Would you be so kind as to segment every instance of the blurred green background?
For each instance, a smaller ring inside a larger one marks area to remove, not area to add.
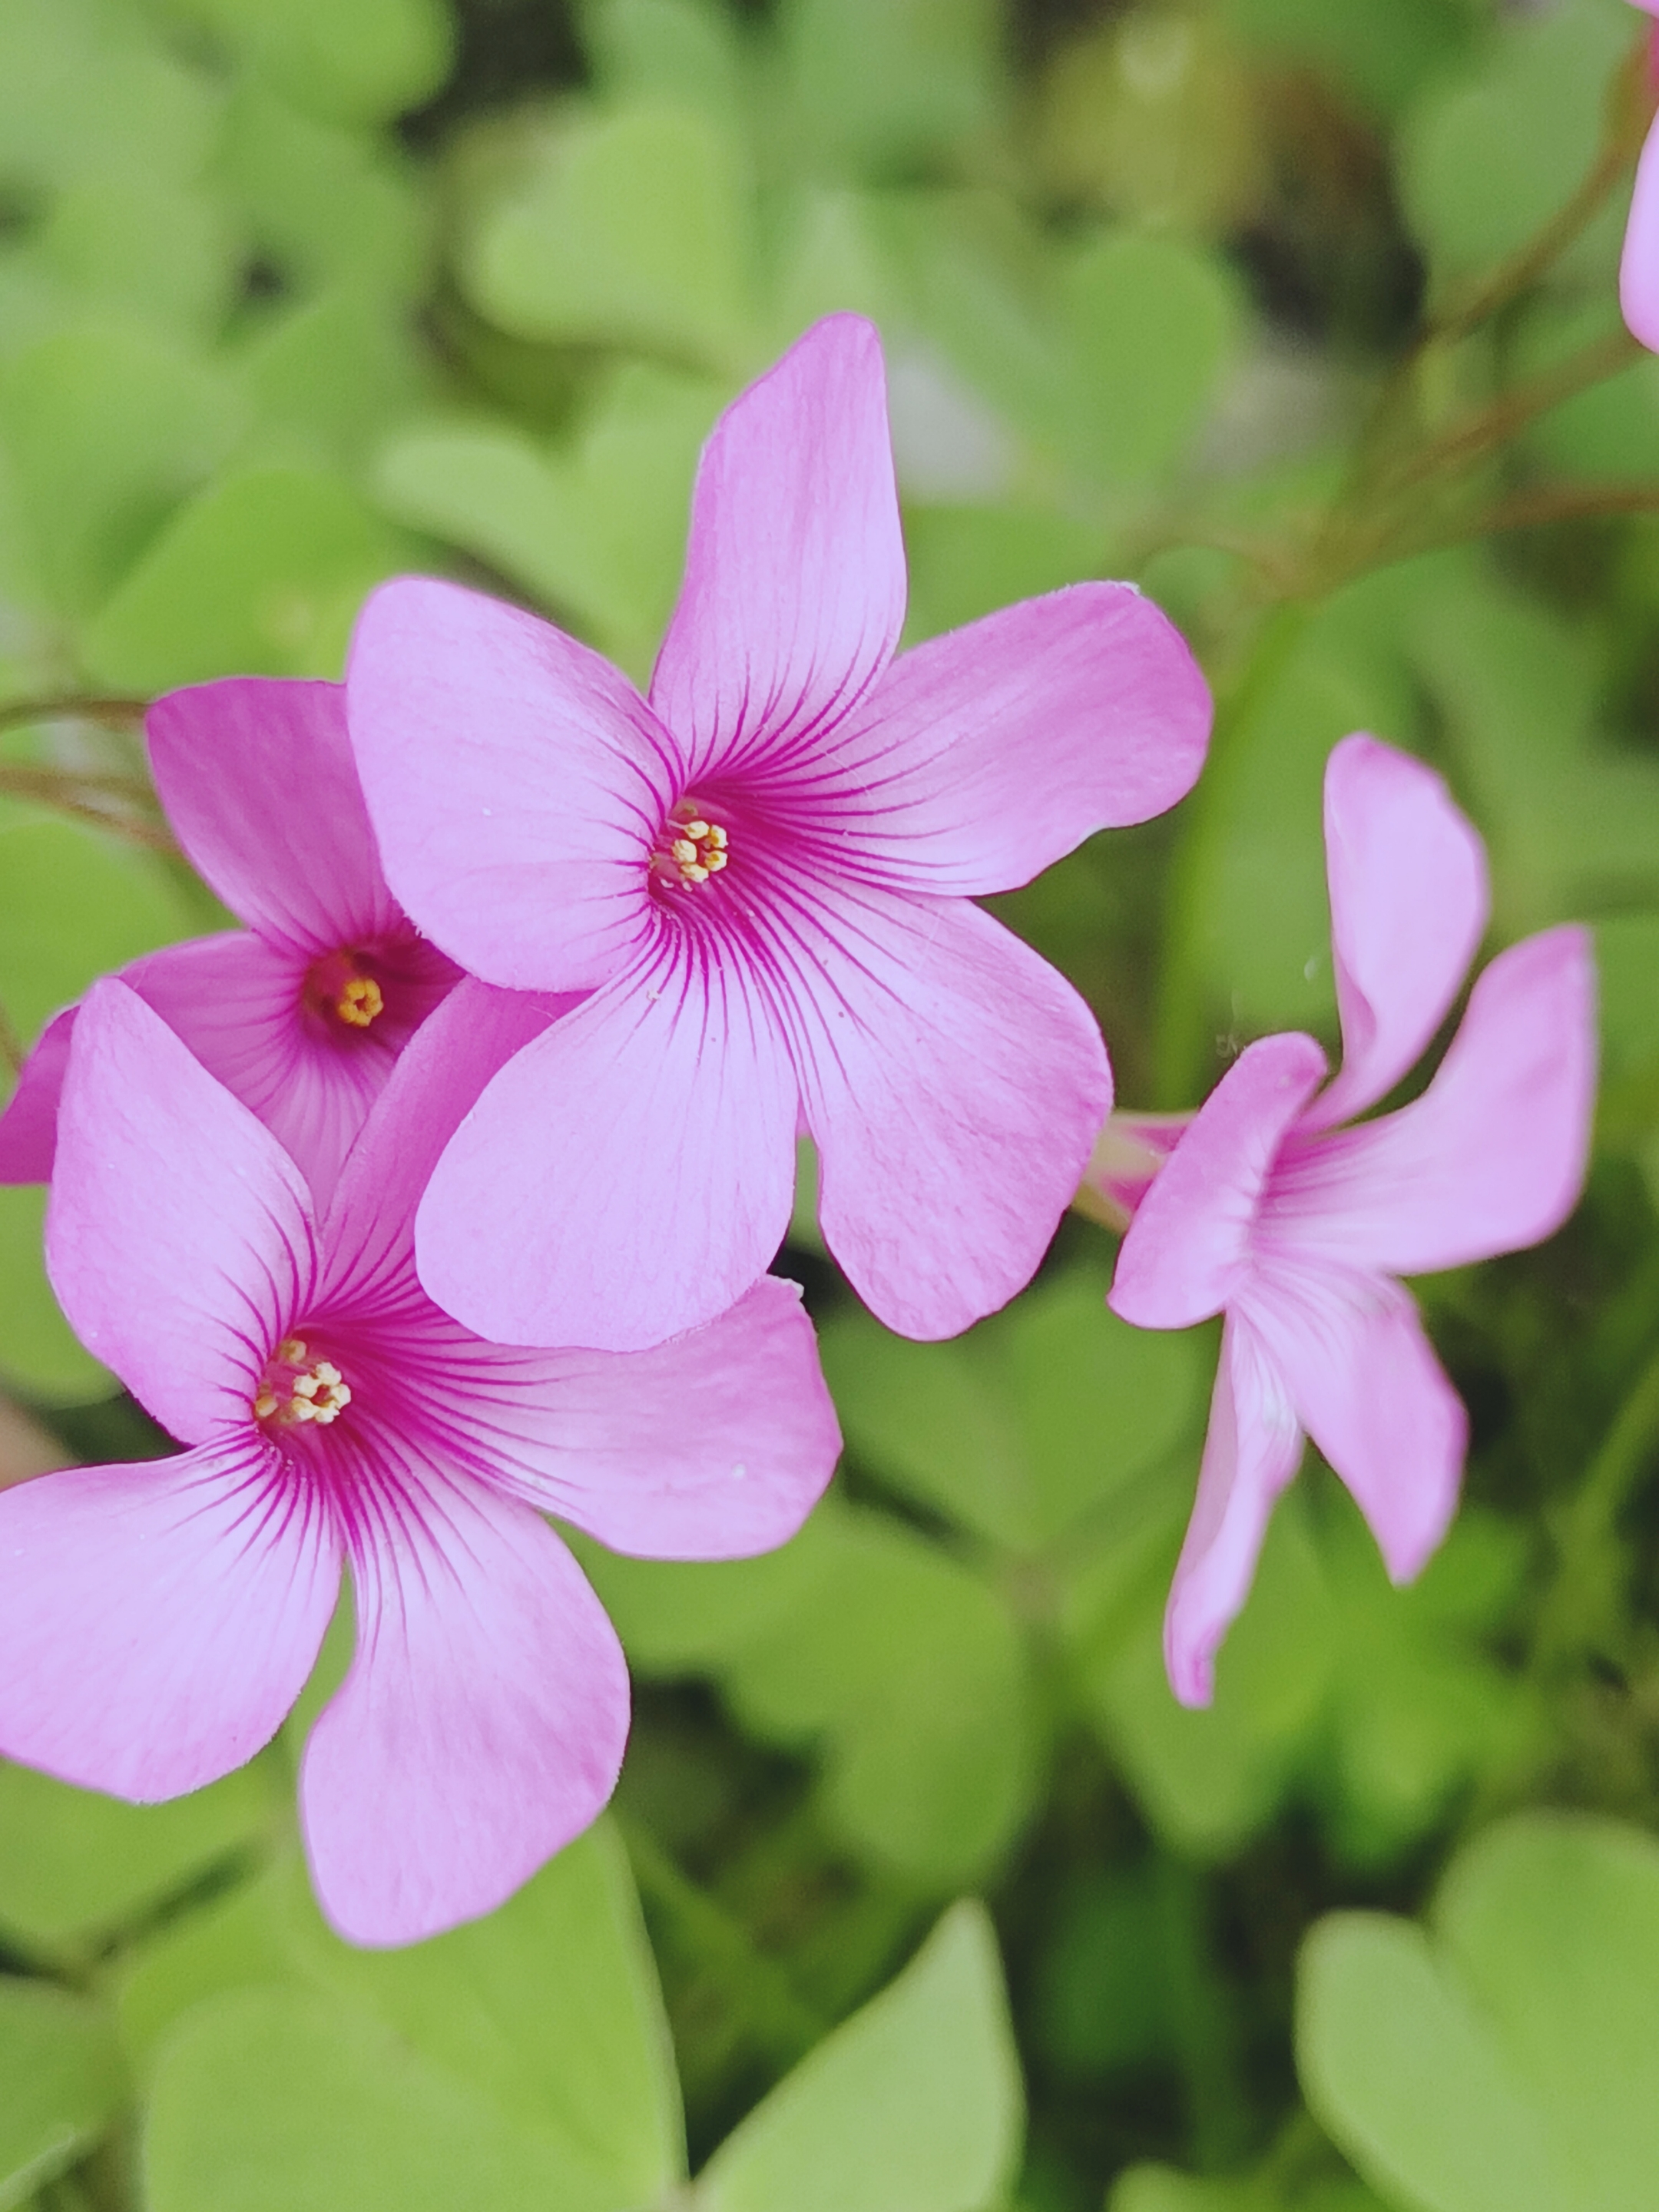
[[[1613,280],[1643,96],[1630,62],[1647,21],[1618,0],[0,0],[0,1006],[9,1060],[99,971],[219,919],[168,847],[143,780],[134,702],[225,672],[335,675],[364,590],[410,568],[459,575],[550,613],[643,679],[677,586],[696,453],[720,408],[819,313],[853,307],[882,326],[911,569],[911,640],[1083,575],[1134,575],[1188,629],[1221,701],[1212,768],[1170,818],[1096,841],[998,911],[1073,978],[1102,1016],[1126,1104],[1193,1106],[1243,1040],[1290,1024],[1334,1035],[1318,789],[1329,745],[1363,726],[1436,762],[1491,842],[1497,944],[1569,915],[1597,926],[1606,1077],[1596,1163],[1582,1212],[1549,1248],[1420,1286],[1434,1336],[1474,1417],[1467,1508],[1419,1585],[1392,1592],[1352,1506],[1314,1458],[1281,1509],[1208,1714],[1177,1710],[1162,1679],[1158,1618],[1196,1474],[1213,1343],[1134,1334],[1103,1313],[1112,1238],[1073,1219],[1027,1295],[956,1345],[902,1343],[858,1309],[801,1212],[782,1265],[806,1285],[848,1443],[833,1495],[783,1553],[738,1566],[643,1566],[580,1547],[634,1664],[636,1724],[614,1814],[489,1921],[404,1954],[351,1954],[316,1921],[292,1828],[296,1721],[253,1766],[191,1801],[139,1812],[0,1765],[0,2212],[1652,2212],[1659,2191],[1659,368],[1620,338]],[[40,1194],[0,1190],[0,1472],[166,1448],[68,1334],[40,1269]]]

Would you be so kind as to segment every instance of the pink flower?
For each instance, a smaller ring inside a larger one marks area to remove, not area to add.
[[[391,883],[421,927],[471,971],[512,988],[593,992],[495,1078],[440,1164],[416,1224],[421,1269],[431,1294],[486,1336],[633,1348],[719,1312],[767,1266],[790,1216],[797,1130],[818,1143],[823,1234],[861,1296],[893,1328],[918,1337],[947,1336],[1012,1297],[1037,1265],[1110,1103],[1110,1075],[1095,1023],[1068,984],[970,901],[1028,880],[1095,830],[1158,814],[1191,787],[1208,738],[1208,693],[1179,635],[1130,586],[1089,583],[1015,606],[894,659],[906,583],[877,333],[854,316],[819,323],[717,426],[700,465],[684,587],[645,701],[605,662],[552,627],[447,583],[401,579],[373,596],[357,628],[347,678],[352,737]]]
[[[199,874],[248,927],[170,947],[132,963],[122,976],[189,1045],[200,1061],[267,1124],[325,1197],[370,1105],[410,1037],[459,979],[459,969],[417,933],[385,884],[346,736],[342,686],[252,678],[212,683],[164,696],[147,714],[147,739],[156,788],[178,839]],[[72,1007],[53,1018],[27,1063],[15,1095],[0,1121],[0,1182],[50,1180],[57,1113],[76,1012]]]
[[[1419,1100],[1377,1120],[1342,1127],[1393,1089],[1425,1049],[1451,1006],[1486,923],[1487,891],[1482,846],[1431,770],[1366,736],[1352,736],[1334,749],[1327,769],[1324,825],[1344,1066],[1324,1091],[1325,1055],[1309,1036],[1273,1036],[1246,1048],[1200,1111],[1141,1201],[1121,1249],[1109,1304],[1126,1320],[1149,1328],[1181,1328],[1224,1313],[1222,1353],[1197,1498],[1166,1613],[1165,1655],[1175,1693],[1188,1705],[1209,1701],[1214,1650],[1246,1597],[1272,1504],[1299,1465],[1305,1431],[1356,1497],[1396,1582],[1415,1576],[1439,1541],[1455,1510],[1466,1444],[1466,1416],[1396,1276],[1450,1267],[1537,1243],[1561,1224],[1582,1188],[1594,1087],[1594,976],[1584,931],[1559,927],[1516,945],[1485,969],[1434,1080]]]
[[[1650,350],[1659,351],[1659,122],[1650,128],[1639,160],[1621,259],[1620,280],[1621,307],[1630,332]],[[1659,29],[1650,35],[1650,76],[1659,81]],[[1650,15],[1659,15],[1659,0],[1634,0],[1634,4]]]
[[[430,1165],[481,1081],[555,1011],[468,981],[422,1031],[374,1106],[323,1214],[280,1146],[132,991],[108,979],[82,1005],[63,1101],[47,1247],[55,1287],[85,1340],[187,1449],[176,1458],[52,1474],[0,1494],[0,1751],[73,1783],[148,1802],[195,1790],[247,1759],[273,1735],[309,1674],[349,1565],[358,1623],[356,1662],[310,1735],[299,1783],[302,1822],[318,1895],[335,1927],[359,1943],[403,1943],[489,1910],[597,1814],[613,1787],[628,1729],[624,1659],[599,1601],[541,1513],[550,1510],[621,1551],[653,1558],[727,1559],[767,1549],[794,1532],[830,1477],[840,1441],[795,1286],[768,1278],[720,1322],[641,1356],[486,1346],[431,1305],[414,1276],[410,1218]]]

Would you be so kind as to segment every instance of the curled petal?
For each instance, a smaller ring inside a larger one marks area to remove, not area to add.
[[[1639,160],[1622,252],[1620,276],[1620,304],[1626,322],[1632,335],[1648,349],[1659,352],[1659,125],[1650,132]]]
[[[684,584],[653,674],[650,702],[681,749],[687,783],[714,772],[776,764],[815,749],[823,729],[854,707],[890,659],[904,618],[906,581],[879,338],[872,325],[848,313],[823,319],[727,410],[708,441],[697,473]]]
[[[1413,1578],[1437,1546],[1455,1511],[1467,1445],[1468,1416],[1427,1342],[1412,1297],[1389,1279],[1300,1261],[1258,1268],[1243,1309],[1283,1378],[1297,1417],[1358,1504],[1376,1539],[1390,1576],[1396,1583]]]
[[[1431,1272],[1525,1248],[1555,1232],[1576,1204],[1584,1178],[1593,1113],[1596,1050],[1594,965],[1588,932],[1571,926],[1527,939],[1496,958],[1478,980],[1463,1020],[1428,1091],[1398,1112],[1309,1143],[1292,1139],[1273,1178],[1264,1214],[1264,1229],[1284,1249],[1395,1275]]]
[[[346,1680],[314,1728],[301,1771],[301,1814],[317,1894],[331,1924],[352,1942],[379,1947],[412,1942],[492,1910],[599,1814],[615,1784],[628,1729],[629,1688],[623,1652],[599,1603],[560,1540],[526,1507],[470,1486],[442,1485],[405,1467],[360,1521],[353,1560],[359,1647]]]
[[[817,1358],[814,1334],[795,1285],[767,1277],[717,1320],[645,1352],[523,1352],[473,1343],[455,1351],[453,1380],[444,1393],[454,1424],[477,1457],[530,1503],[574,1523],[618,1552],[642,1558],[704,1559],[742,1558],[775,1547],[795,1534],[829,1481],[840,1449],[840,1432]]]
[[[259,1370],[314,1279],[315,1255],[309,1197],[299,1172],[267,1129],[202,1066],[166,1024],[127,985],[112,977],[94,985],[80,1010],[58,1116],[58,1158],[46,1233],[48,1270],[64,1310],[89,1349],[116,1371],[161,1424],[185,1443],[200,1443],[218,1426],[244,1424]]]
[[[1257,1212],[1284,1140],[1325,1072],[1325,1057],[1314,1039],[1291,1033],[1260,1040],[1245,1048],[1203,1106],[1140,1203],[1121,1249],[1109,1304],[1121,1317],[1142,1328],[1182,1328],[1207,1318],[1230,1304],[1248,1273]]]
[[[145,731],[158,794],[188,858],[234,914],[272,942],[308,953],[389,934],[404,922],[384,878],[347,734],[343,689],[336,684],[248,677],[224,679],[168,693],[149,709]]]
[[[203,1787],[246,1761],[274,1735],[310,1672],[338,1593],[338,1553],[329,1523],[251,1425],[177,1458],[53,1473],[0,1492],[0,1752],[74,1784],[145,1802]]]
[[[1226,1320],[1196,1499],[1168,1602],[1164,1627],[1165,1662],[1171,1686],[1179,1701],[1189,1706],[1208,1705],[1213,1694],[1213,1656],[1248,1595],[1273,1504],[1297,1471],[1304,1438],[1282,1380],[1249,1321],[1235,1311]]]
[[[1096,1021],[1070,985],[1020,941],[968,902],[922,900],[870,890],[841,898],[833,915],[801,900],[774,944],[806,1121],[820,1150],[819,1218],[827,1243],[867,1305],[894,1330],[921,1340],[951,1336],[1015,1296],[1034,1273],[1073,1193],[1111,1099],[1111,1076]]]
[[[1452,1005],[1485,930],[1489,902],[1484,848],[1435,771],[1367,736],[1343,739],[1329,757],[1325,783],[1325,832],[1336,988],[1345,1046],[1342,1070],[1308,1115],[1310,1126],[1331,1126],[1375,1104],[1416,1062]]]
[[[351,641],[347,687],[353,745],[389,881],[417,927],[471,972],[506,988],[537,991],[586,988],[603,981],[625,963],[645,924],[647,855],[675,791],[676,769],[665,737],[627,680],[596,653],[537,617],[451,583],[407,577],[382,585],[367,601]]]
[[[1212,714],[1208,690],[1184,641],[1157,606],[1130,585],[1087,582],[1007,608],[899,656],[818,761],[791,774],[792,797],[809,799],[841,852],[894,881],[939,894],[981,895],[1026,883],[1097,830],[1144,821],[1170,808],[1193,786],[1203,761]]]
[[[52,1016],[23,1064],[15,1092],[0,1116],[0,1184],[15,1185],[50,1182],[56,1149],[58,1103],[68,1065],[76,1007],[70,1006]]]
[[[787,1231],[793,1186],[797,1088],[769,1007],[739,961],[711,954],[693,934],[665,933],[652,960],[576,1007],[518,1054],[488,1085],[441,1159],[416,1215],[416,1260],[427,1293],[472,1330],[498,1343],[639,1351],[715,1318],[763,1273]]]

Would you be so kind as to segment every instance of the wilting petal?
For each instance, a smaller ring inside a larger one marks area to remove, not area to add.
[[[1639,160],[1622,252],[1620,276],[1620,302],[1625,320],[1632,335],[1650,350],[1659,351],[1659,125],[1650,131]]]
[[[624,1658],[603,1609],[562,1543],[528,1508],[471,1487],[416,1486],[413,1477],[364,1529],[353,1563],[359,1625],[357,1653],[343,1686],[315,1726],[301,1770],[301,1820],[319,1899],[337,1930],[360,1945],[409,1943],[490,1911],[598,1815],[613,1789],[628,1731],[629,1692]]]
[[[1189,1706],[1208,1705],[1213,1694],[1213,1656],[1248,1595],[1273,1504],[1297,1471],[1302,1455],[1304,1436],[1281,1380],[1248,1321],[1231,1312],[1226,1321],[1196,1499],[1165,1612],[1164,1647],[1168,1676],[1177,1699]]]
[[[811,800],[841,851],[879,866],[890,880],[939,893],[980,895],[1026,883],[1097,830],[1143,821],[1168,809],[1192,787],[1203,761],[1212,715],[1209,691],[1183,640],[1156,605],[1127,584],[1085,583],[1002,611],[902,654],[886,671],[847,727],[836,732],[821,761],[790,776],[792,799]]]
[[[304,1686],[333,1607],[338,1586],[338,1554],[326,1520],[289,1480],[276,1455],[249,1424],[243,1431],[173,1459],[66,1470],[0,1492],[0,1752],[71,1783],[147,1802],[203,1787],[246,1760],[269,1740]]]
[[[70,1006],[52,1016],[23,1064],[14,1094],[0,1117],[0,1184],[16,1185],[50,1182],[55,1153],[58,1103],[69,1060],[71,1036],[77,1008]]]
[[[768,1007],[737,959],[715,957],[691,932],[663,933],[653,960],[576,1007],[513,1059],[488,1086],[440,1161],[416,1220],[421,1280],[437,1303],[482,1336],[503,1343],[641,1350],[722,1313],[764,1272],[787,1231],[793,1192],[797,1088]]]
[[[628,681],[592,651],[537,617],[448,582],[404,577],[381,586],[367,601],[352,638],[347,684],[352,742],[389,881],[416,926],[470,971],[503,987],[532,990],[588,988],[622,966],[644,925],[648,854],[674,791],[675,768],[664,736]]]
[[[347,735],[343,688],[334,684],[248,677],[228,678],[171,692],[155,702],[145,719],[154,779],[167,817],[193,866],[238,918],[278,943],[310,952],[389,934],[404,921],[384,879]]]
[[[1342,1070],[1308,1115],[1310,1126],[1329,1127],[1373,1105],[1414,1065],[1450,1008],[1480,942],[1489,911],[1486,870],[1481,842],[1434,770],[1367,736],[1343,739],[1329,757],[1325,781],[1325,834],[1336,989],[1344,1039]]]
[[[447,1417],[468,1438],[480,1466],[490,1466],[528,1502],[575,1524],[617,1551],[641,1558],[708,1559],[740,1558],[769,1549],[793,1536],[829,1482],[841,1447],[836,1416],[818,1366],[814,1334],[794,1284],[766,1278],[718,1320],[646,1352],[520,1352],[476,1344],[457,1351],[453,1381],[443,1389]]]
[[[373,1303],[405,1275],[412,1275],[414,1213],[443,1149],[492,1076],[561,1013],[581,1002],[576,996],[545,996],[504,991],[468,977],[458,987],[405,1051],[365,1123],[336,1188],[324,1231],[328,1257],[319,1295],[325,1305],[350,1307]]]
[[[1073,1194],[1111,1099],[1110,1072],[1093,1016],[1062,977],[1011,933],[966,902],[923,900],[870,889],[838,896],[832,915],[801,901],[779,930],[776,954],[806,1121],[820,1152],[819,1218],[827,1243],[862,1298],[890,1328],[917,1339],[947,1338],[1008,1301],[1033,1274]]]
[[[1257,1269],[1249,1289],[1246,1313],[1282,1376],[1298,1418],[1364,1511],[1395,1581],[1413,1578],[1438,1544],[1455,1511],[1467,1444],[1467,1415],[1427,1341],[1410,1295],[1390,1279],[1339,1267],[1287,1261]]]
[[[252,1391],[270,1348],[291,1321],[314,1263],[308,1198],[299,1173],[268,1131],[209,1073],[155,1012],[118,979],[95,983],[79,1012],[58,1119],[58,1156],[46,1237],[49,1273],[65,1311],[88,1348],[118,1374],[161,1424],[185,1443],[199,1443],[221,1425],[246,1422]]]
[[[781,361],[730,406],[710,437],[698,469],[684,585],[653,674],[650,701],[684,752],[687,783],[709,772],[779,762],[816,748],[826,726],[852,708],[890,659],[904,617],[906,583],[879,340],[873,326],[854,316],[837,313],[816,325]]]
[[[1576,1204],[1585,1174],[1594,1100],[1596,1050],[1593,953],[1587,932],[1570,926],[1530,938],[1496,958],[1478,980],[1463,1020],[1431,1086],[1420,1099],[1385,1117],[1306,1144],[1292,1139],[1273,1179],[1262,1219],[1277,1243],[1345,1264],[1398,1275],[1431,1272],[1527,1247],[1555,1232]]]
[[[1141,1201],[1121,1249],[1109,1304],[1121,1316],[1141,1328],[1183,1328],[1207,1318],[1230,1303],[1248,1267],[1251,1235],[1263,1193],[1284,1139],[1325,1071],[1324,1055],[1313,1039],[1292,1032],[1261,1040],[1247,1047],[1210,1096]]]

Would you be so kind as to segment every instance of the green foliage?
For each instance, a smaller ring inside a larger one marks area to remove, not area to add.
[[[1137,576],[1188,629],[1218,693],[1212,766],[1171,820],[1097,841],[997,910],[1069,972],[1101,1014],[1126,1106],[1192,1107],[1243,1042],[1290,1026],[1337,1045],[1319,805],[1329,746],[1364,726],[1438,767],[1491,845],[1494,945],[1569,917],[1595,928],[1605,1061],[1595,1174],[1579,1221],[1543,1252],[1423,1286],[1431,1332],[1475,1417],[1469,1505],[1417,1584],[1395,1589],[1353,1506],[1314,1458],[1281,1504],[1205,1713],[1170,1698],[1160,1620],[1194,1484],[1214,1334],[1137,1334],[1105,1311],[1109,1249],[1073,1223],[1036,1286],[957,1343],[912,1345],[879,1328],[833,1273],[806,1198],[793,1231],[848,1447],[838,1487],[790,1546],[750,1562],[642,1564],[575,1541],[627,1644],[639,1701],[617,1822],[579,1841],[492,1917],[406,1954],[355,1954],[318,1921],[293,1832],[293,1764],[338,1674],[347,1608],[295,1718],[254,1765],[175,1805],[133,1808],[0,1765],[0,2203],[48,2212],[419,2211],[1097,2212],[1643,2212],[1653,2192],[1656,1930],[1650,1352],[1659,1309],[1659,774],[1653,735],[1659,539],[1637,506],[1659,480],[1656,365],[1610,345],[1624,180],[1481,329],[1437,336],[1416,309],[1468,300],[1553,222],[1598,160],[1613,75],[1650,27],[1621,0],[1524,9],[1457,0],[1142,0],[1090,13],[988,0],[574,0],[582,65],[554,48],[566,12],[405,0],[0,0],[0,706],[252,672],[337,677],[362,593],[399,568],[450,573],[546,611],[645,682],[678,589],[696,453],[720,406],[820,313],[852,308],[882,327],[910,568],[909,641],[1092,574]],[[225,919],[151,838],[137,735],[100,715],[23,714],[0,734],[0,1006],[21,1044],[104,969]],[[43,1193],[0,1189],[0,1377],[90,1458],[149,1448],[57,1312],[40,1260]],[[1478,543],[1488,522],[1556,499],[1568,520]]]
[[[1298,2003],[1298,2063],[1315,2111],[1390,2203],[1440,2212],[1634,2212],[1649,2200],[1659,2160],[1659,2085],[1654,2078],[1659,1976],[1659,1853],[1650,1838],[1607,1823],[1535,1814],[1490,1831],[1455,1863],[1440,1890],[1430,1935],[1382,1915],[1336,1914],[1314,1930],[1303,1960]]]

